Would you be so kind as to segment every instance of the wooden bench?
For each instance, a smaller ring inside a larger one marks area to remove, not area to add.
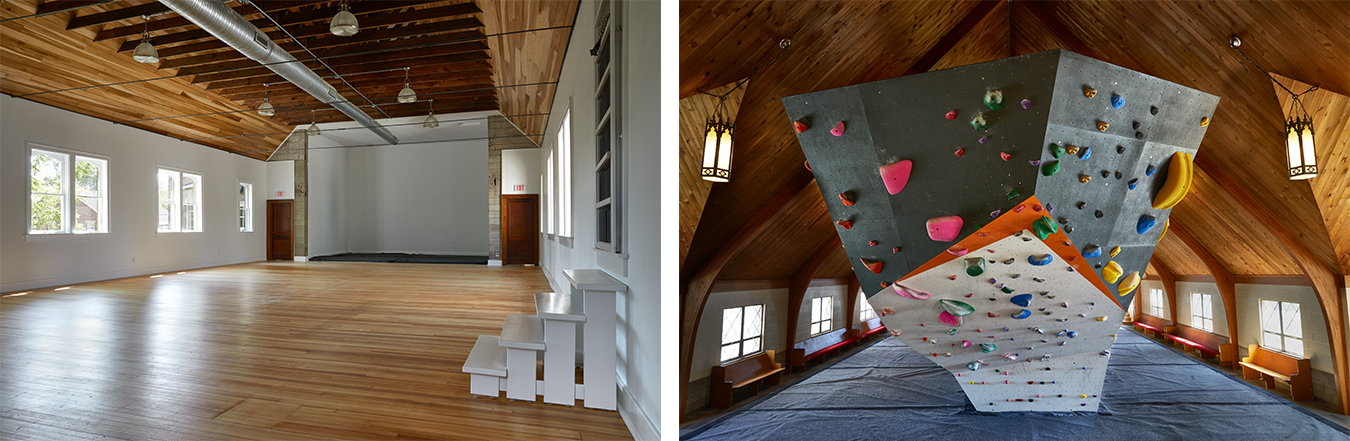
[[[753,395],[757,395],[762,385],[777,385],[781,383],[783,369],[780,363],[774,362],[775,351],[766,349],[763,353],[722,366],[716,366],[712,368],[711,388],[711,401],[710,406],[714,408],[729,408],[733,401],[733,393],[739,389],[749,389]]]
[[[1135,328],[1141,330],[1141,332],[1145,332],[1146,336],[1150,331],[1155,336],[1166,335],[1163,329],[1157,327],[1143,322],[1135,321],[1133,324]]]
[[[1197,342],[1176,335],[1166,334],[1165,338],[1172,340],[1175,344],[1179,344],[1186,348],[1192,348],[1201,353],[1201,357],[1205,359],[1212,358],[1220,353],[1219,350],[1211,348]]]
[[[803,371],[808,361],[819,359],[823,359],[827,356],[832,354],[836,355],[843,350],[853,347],[860,338],[860,329],[842,329],[817,336],[804,342],[798,343],[799,347],[794,347],[789,355],[789,373]]]
[[[1265,349],[1256,344],[1250,344],[1249,349],[1249,357],[1243,357],[1238,364],[1242,367],[1243,377],[1247,379],[1262,378],[1267,389],[1273,389],[1276,378],[1286,382],[1290,385],[1292,398],[1296,401],[1308,401],[1313,399],[1312,389],[1310,360],[1305,358],[1299,358]]]
[[[857,325],[860,332],[859,339],[861,341],[869,341],[871,338],[886,332],[886,327],[876,319],[865,321]],[[873,323],[875,321],[875,326]]]
[[[472,349],[462,368],[462,372],[471,374],[470,390],[474,397],[485,396],[496,399],[505,388],[505,380],[507,375],[506,348],[499,346],[499,336],[480,335]]]

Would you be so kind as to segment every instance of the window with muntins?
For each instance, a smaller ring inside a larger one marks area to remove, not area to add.
[[[573,209],[572,205],[571,156],[571,129],[570,108],[565,111],[557,138],[558,162],[558,187],[557,196],[559,203],[558,236],[572,237],[572,217]]]
[[[1207,332],[1213,332],[1213,318],[1212,297],[1210,294],[1198,293],[1192,293],[1191,300],[1192,327],[1203,330]]]
[[[555,207],[556,194],[554,190],[554,152],[550,150],[547,156],[544,174],[545,204],[546,210],[545,223],[545,233],[551,235],[555,234],[555,230],[554,226],[556,222]]]
[[[202,183],[201,175],[169,169],[161,168],[157,172],[158,194],[157,232],[202,232],[202,220],[201,205]]]
[[[1164,318],[1164,311],[1163,289],[1150,289],[1150,315],[1160,318]]]
[[[759,353],[763,350],[762,336],[764,323],[764,304],[728,308],[724,309],[722,324],[722,341],[720,361],[725,362]]]
[[[64,152],[53,149],[32,148],[30,152],[29,187],[29,234],[83,234],[108,232],[108,212],[107,178],[108,160],[85,155],[75,152]]]
[[[241,182],[239,184],[239,206],[238,210],[239,216],[239,232],[253,232],[252,209],[252,184]]]
[[[618,10],[623,2],[603,1],[598,4],[596,16],[596,43],[591,53],[594,57],[596,73],[595,105],[596,125],[594,132],[596,144],[595,182],[596,186],[595,207],[596,249],[614,253],[623,253],[623,197],[622,190],[624,157],[620,117],[622,113],[621,86],[621,28],[614,19],[622,16]]]
[[[860,292],[858,296],[859,300],[859,322],[870,320],[877,317],[875,311],[865,296]]]
[[[1260,317],[1262,333],[1261,346],[1271,349],[1289,353],[1302,357],[1304,350],[1301,319],[1301,306],[1297,303],[1262,299],[1260,303]]]
[[[833,302],[833,297],[817,297],[812,299],[811,335],[817,335],[832,330],[832,322],[833,314],[832,310]]]

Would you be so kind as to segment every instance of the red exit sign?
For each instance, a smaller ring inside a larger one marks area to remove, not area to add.
[[[521,185],[514,185],[513,187],[513,191],[523,191],[525,190],[525,186],[523,184]]]

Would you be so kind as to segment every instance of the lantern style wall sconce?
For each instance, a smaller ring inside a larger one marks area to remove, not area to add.
[[[715,182],[729,182],[732,162],[734,125],[725,116],[724,100],[719,100],[713,116],[706,125],[704,155],[700,174],[703,180]]]
[[[1277,80],[1268,72],[1257,64],[1238,49],[1242,41],[1235,35],[1230,38],[1230,46],[1277,85],[1292,96],[1290,107],[1284,114],[1290,115],[1285,123],[1284,132],[1285,138],[1290,180],[1305,180],[1318,176],[1318,170],[1314,141],[1314,129],[1312,121],[1299,97],[1318,89],[1321,85],[1314,85],[1302,93],[1294,93]]]

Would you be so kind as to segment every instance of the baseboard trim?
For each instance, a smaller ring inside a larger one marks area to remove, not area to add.
[[[127,268],[113,270],[12,281],[0,283],[0,292],[12,292],[75,284],[149,275],[158,273],[182,271],[262,261],[266,261],[265,256],[249,256],[243,257],[222,259],[197,262]]]
[[[293,260],[297,262],[306,262],[308,261],[308,257],[306,256],[294,256]]]
[[[661,440],[659,426],[651,418],[649,414],[637,404],[636,400],[631,394],[623,379],[619,377],[618,382],[621,399],[618,404],[618,411],[626,426],[636,441],[652,440]]]
[[[490,259],[489,259],[487,263],[487,266],[502,266],[502,260]]]

